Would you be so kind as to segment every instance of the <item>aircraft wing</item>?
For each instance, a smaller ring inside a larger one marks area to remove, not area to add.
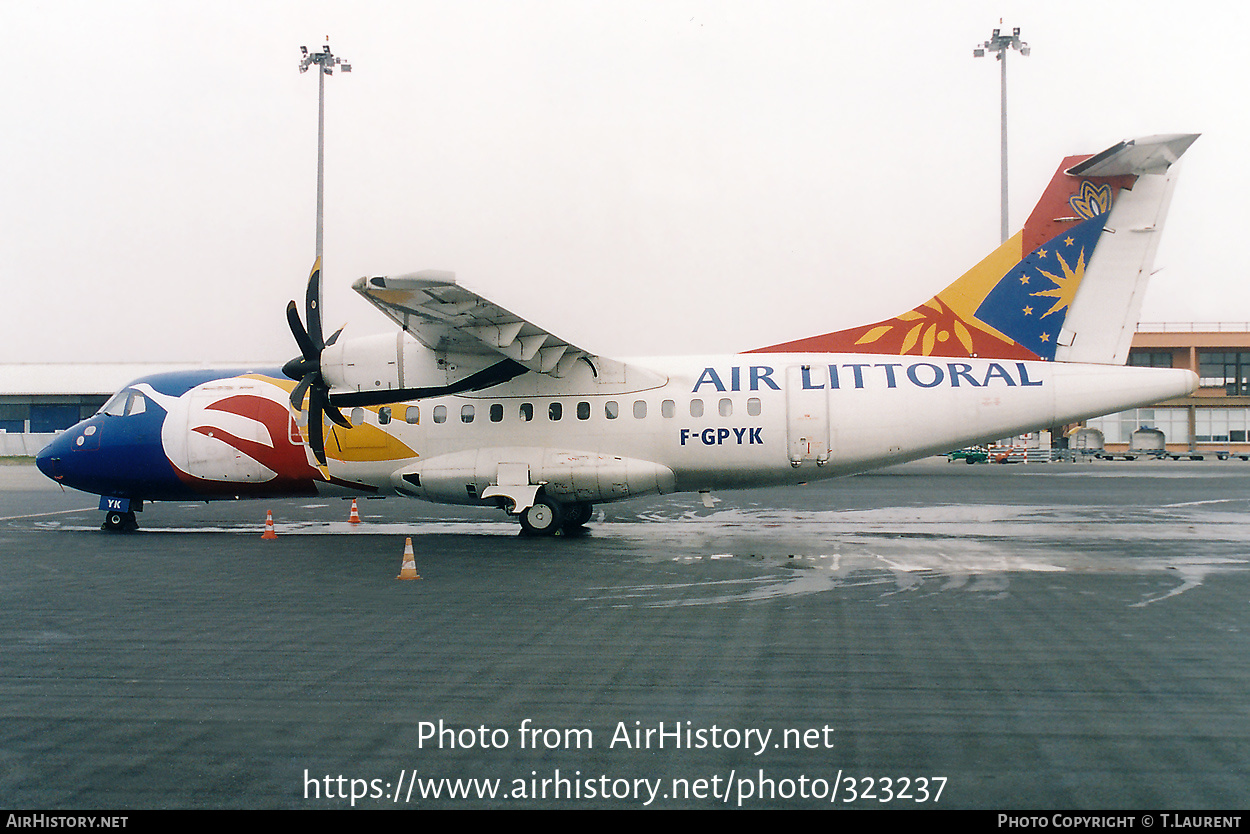
[[[577,360],[590,354],[456,283],[454,273],[436,270],[425,270],[397,276],[362,277],[353,283],[353,288],[424,345],[439,352],[479,355],[500,355],[511,359],[533,371],[557,377],[564,376]]]

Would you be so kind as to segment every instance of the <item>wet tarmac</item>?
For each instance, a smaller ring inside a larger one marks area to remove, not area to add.
[[[134,535],[101,534],[95,497],[59,490],[30,467],[0,467],[0,806],[15,808],[635,807],[798,807],[1150,809],[1240,808],[1250,804],[1250,466],[1236,461],[972,466],[926,461],[875,474],[793,489],[720,493],[714,510],[685,495],[600,507],[583,535],[524,539],[502,514],[392,499],[359,501],[363,524],[348,524],[349,503],[336,499],[148,506]],[[397,582],[405,536],[412,536],[420,581]],[[272,508],[278,539],[260,540],[266,509]]]

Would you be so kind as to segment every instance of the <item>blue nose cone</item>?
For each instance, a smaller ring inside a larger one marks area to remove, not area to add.
[[[159,499],[171,496],[182,498],[188,491],[177,478],[163,451],[160,439],[160,427],[165,414],[155,408],[142,413],[128,416],[97,415],[79,423],[59,435],[36,456],[36,464],[42,473],[64,486],[95,494],[118,497]]]
[[[36,455],[35,462],[37,467],[45,476],[58,481],[64,476],[60,465],[64,454],[68,450],[63,435],[53,440]]]

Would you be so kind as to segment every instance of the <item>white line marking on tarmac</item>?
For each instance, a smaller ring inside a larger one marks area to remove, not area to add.
[[[96,511],[96,507],[85,507],[85,508],[48,512],[4,517],[0,517],[0,521],[7,521],[43,517],[57,515]]]

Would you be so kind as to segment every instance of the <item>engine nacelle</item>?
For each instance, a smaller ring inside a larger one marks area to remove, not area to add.
[[[492,357],[438,353],[426,347],[402,330],[396,333],[341,339],[325,348],[321,356],[321,373],[333,392],[365,392],[406,391],[444,387],[492,364]]]

